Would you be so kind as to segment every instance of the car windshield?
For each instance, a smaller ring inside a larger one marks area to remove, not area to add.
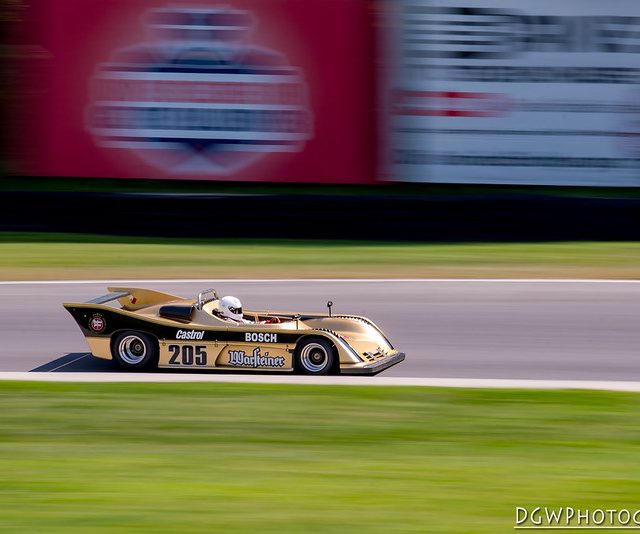
[[[198,309],[202,309],[203,305],[214,300],[218,299],[217,293],[216,293],[215,289],[211,288],[212,289],[207,289],[198,293],[197,300],[196,304]]]

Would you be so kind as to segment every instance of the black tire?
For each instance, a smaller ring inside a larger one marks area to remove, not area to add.
[[[127,331],[119,334],[113,339],[111,347],[112,354],[117,364],[122,368],[128,370],[141,370],[153,367],[157,364],[158,354],[158,341],[153,337],[144,333],[132,331]]]
[[[325,375],[334,371],[337,360],[335,348],[329,342],[321,338],[305,338],[297,346],[294,354],[296,371],[306,374],[313,375]]]

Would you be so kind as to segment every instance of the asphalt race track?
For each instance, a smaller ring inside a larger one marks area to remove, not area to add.
[[[544,281],[299,281],[154,282],[118,283],[112,284],[154,288],[184,296],[195,295],[200,290],[215,286],[220,294],[230,294],[240,297],[246,309],[298,310],[304,312],[325,311],[326,300],[334,300],[334,313],[351,313],[370,317],[383,329],[394,344],[408,355],[404,362],[378,375],[386,377],[414,377],[640,381],[640,282]],[[114,372],[112,364],[89,357],[84,339],[74,322],[61,305],[63,301],[84,301],[106,292],[106,283],[62,283],[0,283],[0,371],[69,372]]]

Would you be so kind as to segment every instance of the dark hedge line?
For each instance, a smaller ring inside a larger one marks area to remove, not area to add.
[[[189,194],[22,192],[0,192],[0,231],[61,232],[174,237],[229,238],[233,237],[421,241],[535,241],[558,240],[640,240],[640,199],[579,198],[521,194],[484,196],[392,196],[333,196],[258,194]]]

